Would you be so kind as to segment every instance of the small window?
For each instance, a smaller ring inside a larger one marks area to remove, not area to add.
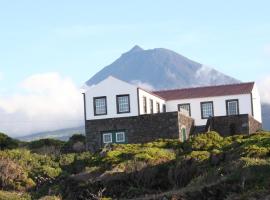
[[[103,136],[103,143],[107,144],[108,143],[112,143],[112,133],[104,133]]]
[[[163,104],[163,113],[167,112],[166,111],[166,106],[167,105]]]
[[[123,132],[116,132],[116,142],[125,142],[125,133]]]
[[[153,101],[154,100],[150,99],[150,113],[153,114]]]
[[[94,115],[106,115],[107,113],[107,106],[106,97],[94,97]]]
[[[184,103],[186,104],[178,104],[178,111],[180,111],[182,109],[186,110],[189,114],[189,116],[191,116],[191,112],[190,105],[189,103]]]
[[[157,102],[156,105],[156,112],[159,113],[160,113],[160,103]]]
[[[143,110],[146,115],[147,112],[147,101],[146,97],[143,97]]]
[[[201,102],[201,115],[202,119],[206,119],[212,116],[214,116],[213,106],[213,102],[212,101],[210,102]]]
[[[237,99],[233,100],[228,100],[226,101],[226,105],[227,115],[238,115],[239,113],[239,107],[238,103],[239,104]]]
[[[129,95],[118,95],[116,96],[117,102],[117,112],[118,114],[123,113],[129,113],[130,111],[130,99]]]

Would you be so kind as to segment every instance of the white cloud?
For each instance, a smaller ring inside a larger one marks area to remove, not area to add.
[[[30,77],[23,81],[19,86],[23,93],[14,94],[9,96],[1,97],[0,95],[0,131],[3,131],[10,135],[15,136],[23,135],[36,132],[53,130],[83,125],[83,100],[79,90],[72,81],[72,80],[66,77],[63,77],[56,73],[46,73],[44,74],[37,74]]]
[[[147,90],[152,91],[155,89],[151,84],[144,82],[143,82],[139,80],[132,80],[131,83],[137,86]]]
[[[269,103],[270,105],[270,75],[266,76],[265,77],[260,79],[257,83],[258,83],[258,88],[260,92],[261,100],[264,103]]]

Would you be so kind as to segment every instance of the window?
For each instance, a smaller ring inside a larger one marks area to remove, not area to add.
[[[102,133],[102,142],[103,144],[114,143],[126,143],[126,140],[125,131],[121,130],[122,131],[117,130],[119,131],[114,131],[106,132]]]
[[[150,99],[150,113],[153,114],[153,101],[154,100]]]
[[[184,103],[186,104],[178,104],[178,111],[180,111],[182,109],[186,110],[187,112],[188,110],[189,116],[191,116],[191,112],[190,105],[189,103]]]
[[[107,144],[108,143],[112,143],[112,133],[104,133],[103,136],[103,143]]]
[[[118,95],[116,96],[117,102],[117,112],[118,114],[123,113],[129,113],[130,111],[130,99],[129,95]]]
[[[167,112],[166,111],[166,106],[167,105],[163,104],[163,113]]]
[[[201,102],[201,115],[202,119],[206,119],[210,117],[210,116],[214,116],[213,106],[213,102],[212,101],[210,102]]]
[[[228,100],[226,101],[226,105],[227,115],[238,115],[239,113],[239,104],[238,106],[239,102],[238,99],[234,99],[232,100]]]
[[[116,132],[116,142],[125,142],[125,133],[123,132]]]
[[[146,115],[147,112],[147,101],[146,97],[143,97],[143,110]]]
[[[106,97],[94,97],[94,115],[106,115],[107,113],[107,106]]]
[[[156,112],[159,113],[160,113],[160,105],[157,101],[156,106]]]

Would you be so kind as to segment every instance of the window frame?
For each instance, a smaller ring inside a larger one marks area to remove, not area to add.
[[[125,132],[123,131],[117,131],[119,132],[115,132],[115,142],[118,143],[125,143],[126,141],[125,136]],[[117,135],[120,135],[118,134],[123,134],[123,140],[119,140],[117,139]]]
[[[117,114],[131,113],[129,112],[131,112],[130,105],[130,95],[128,94],[122,94],[120,95],[116,95],[116,100]],[[125,97],[126,95],[128,98],[128,111],[122,112],[120,112],[119,107],[119,99],[117,98],[121,97]]]
[[[208,115],[208,117],[204,117],[203,112],[203,104],[206,104],[211,103],[212,107],[211,105],[212,109],[212,116],[211,117],[214,117],[214,105],[213,101],[203,101],[205,102],[200,102],[201,110],[201,119],[208,119],[209,117]]]
[[[143,108],[144,114],[147,114],[147,97],[145,96],[143,96]]]
[[[189,108],[189,110],[187,110],[189,114],[190,117],[191,115],[191,107],[190,103],[180,103],[182,104],[178,104],[178,111],[180,111],[180,107],[183,106],[188,106]]]
[[[160,113],[160,103],[158,102],[156,102],[156,109],[157,113]]]
[[[154,103],[153,99],[151,99],[149,100],[150,104],[150,114],[153,114],[154,112]]]
[[[166,113],[166,104],[163,104],[162,109],[163,113]]]
[[[93,102],[94,112],[94,116],[98,116],[107,115],[107,97],[105,96],[100,96],[98,97],[93,97]],[[105,113],[99,114],[96,113],[97,109],[96,111],[96,100],[98,99],[105,99]]]
[[[107,133],[102,133],[102,143],[105,144],[113,143],[113,135],[112,134],[114,133],[110,132],[105,132]],[[110,135],[110,140],[111,138],[110,142],[105,142],[104,138],[106,138],[104,137],[108,135]]]
[[[240,114],[239,109],[239,99],[229,99],[227,100],[226,101],[226,112],[227,116],[240,115],[238,114]],[[237,114],[231,114],[229,115],[229,103],[232,102],[236,102],[237,106]]]

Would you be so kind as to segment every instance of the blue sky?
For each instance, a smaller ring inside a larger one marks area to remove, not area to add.
[[[1,106],[1,96],[7,103],[13,97],[29,91],[33,93],[33,87],[21,89],[25,82],[35,80],[36,75],[43,75],[44,81],[54,79],[65,81],[70,80],[77,88],[103,67],[111,63],[123,53],[129,50],[136,44],[145,49],[161,47],[170,49],[203,64],[213,67],[222,72],[244,81],[259,80],[270,75],[270,1],[233,0],[221,1],[208,0],[200,1],[191,0],[187,1],[174,0],[166,1],[153,0],[145,1],[100,1],[80,0],[76,1],[62,0],[55,1],[51,0],[44,1],[28,0],[12,0],[8,1],[0,0],[0,104]],[[53,75],[49,72],[58,73]]]

